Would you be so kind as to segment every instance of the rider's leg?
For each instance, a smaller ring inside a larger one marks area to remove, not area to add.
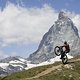
[[[63,51],[62,55],[61,53],[61,58],[59,59],[61,59],[66,55],[64,54],[70,52],[67,50],[65,51]]]
[[[64,57],[65,51],[61,54],[61,58],[59,59],[62,59]]]

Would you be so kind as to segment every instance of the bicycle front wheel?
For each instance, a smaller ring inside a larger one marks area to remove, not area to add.
[[[58,46],[57,45],[54,49],[54,53],[58,56],[61,54],[60,47]]]

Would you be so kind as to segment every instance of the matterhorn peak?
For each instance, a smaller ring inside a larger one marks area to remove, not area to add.
[[[30,55],[28,59],[33,63],[40,63],[48,60],[55,57],[54,50],[55,46],[62,46],[64,41],[66,41],[70,44],[70,48],[71,50],[69,54],[70,55],[74,56],[79,55],[80,55],[80,40],[78,32],[78,30],[75,25],[74,25],[72,21],[67,15],[66,10],[65,12],[61,11],[59,14],[57,22],[56,20],[53,26],[51,26],[51,27],[47,33],[46,32],[42,39],[38,48],[34,53]]]
[[[63,12],[65,11],[60,11],[58,18],[59,20],[66,19],[68,18],[67,13]]]

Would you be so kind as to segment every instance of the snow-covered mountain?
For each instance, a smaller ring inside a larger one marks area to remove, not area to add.
[[[54,51],[54,47],[56,46],[60,46],[63,45],[64,40],[65,41],[67,41],[70,45],[71,50],[69,54],[73,56],[79,55],[80,51],[80,39],[78,34],[78,30],[75,25],[74,25],[72,20],[66,15],[66,13],[61,11],[59,14],[57,21],[55,21],[55,25],[54,23],[49,30],[43,37],[38,48],[38,50],[29,56],[28,60],[31,60],[33,64],[34,63],[40,63],[52,58],[55,57]]]
[[[24,70],[25,70],[25,69],[27,66],[27,60],[21,57],[17,56],[13,57],[10,57],[0,60],[0,76],[5,76],[12,73],[17,72]]]

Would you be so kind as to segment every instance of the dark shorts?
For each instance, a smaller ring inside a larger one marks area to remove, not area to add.
[[[67,50],[63,52],[68,53],[71,52],[69,51],[71,50]]]
[[[70,52],[70,50],[68,50],[64,51],[61,55],[61,60],[63,58],[65,54]]]

